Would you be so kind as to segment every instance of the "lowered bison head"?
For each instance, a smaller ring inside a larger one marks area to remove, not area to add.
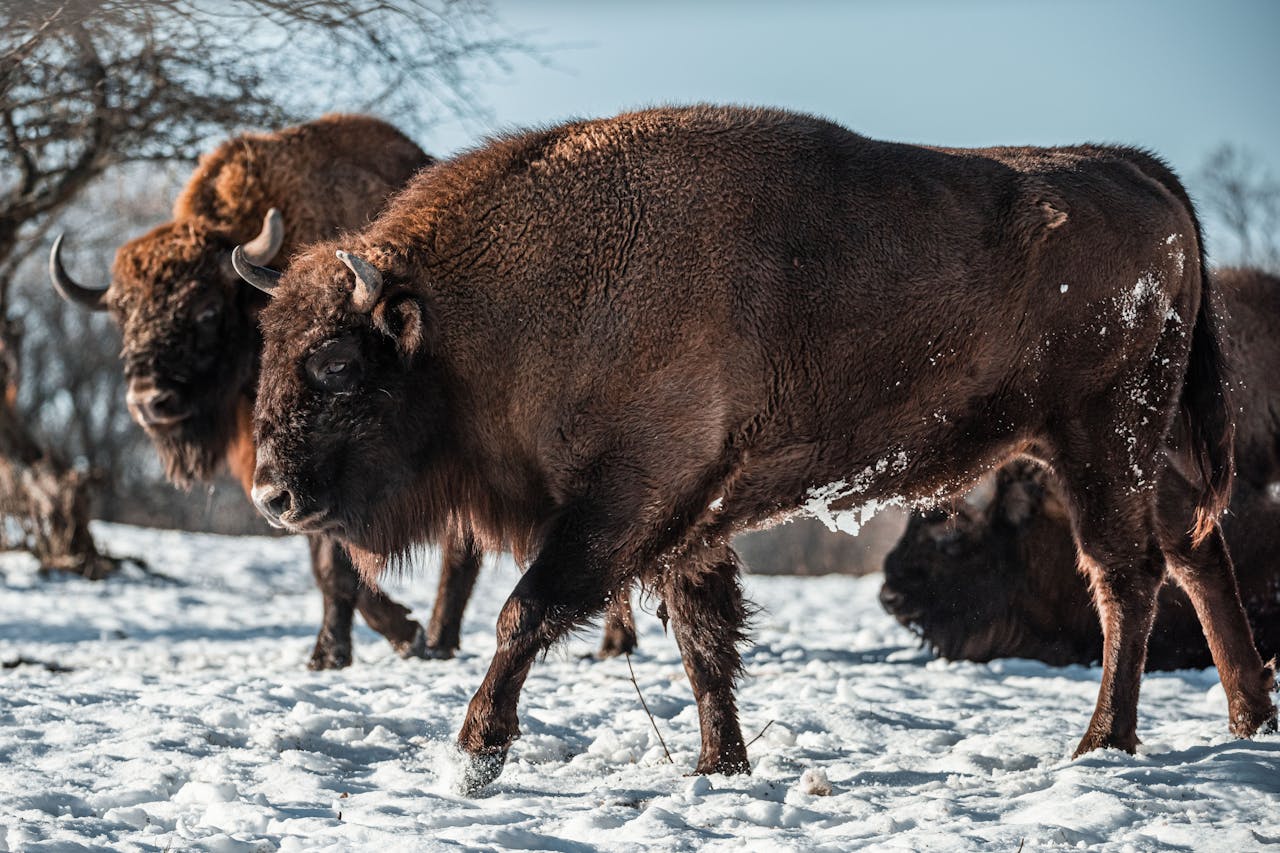
[[[974,490],[953,513],[941,510],[913,513],[900,541],[885,559],[885,580],[879,597],[886,610],[943,658],[984,661],[1003,656],[1029,657],[1060,664],[1097,657],[1101,638],[1084,583],[1076,573],[1075,548],[1063,506],[1047,487],[1047,473],[1033,462],[1018,460],[1000,469],[995,476]]]
[[[123,245],[116,255],[110,287],[101,291],[77,284],[66,271],[61,261],[61,237],[54,243],[49,270],[55,286],[66,299],[96,310],[110,310],[122,331],[128,409],[136,422],[143,427],[161,455],[169,479],[182,485],[213,475],[247,424],[258,345],[255,315],[266,299],[243,285],[229,264],[235,241],[216,225],[198,219],[173,221]],[[283,222],[274,209],[266,215],[261,232],[245,249],[258,263],[269,263],[283,242]]]
[[[270,523],[298,532],[328,531],[348,542],[358,560],[362,551],[390,554],[404,549],[409,532],[395,522],[405,499],[430,500],[412,489],[449,439],[446,370],[432,353],[430,312],[422,297],[407,286],[373,254],[349,254],[334,243],[320,243],[294,259],[284,276],[251,264],[238,249],[233,260],[245,280],[275,297],[262,315],[264,350],[255,414],[257,460],[252,497]],[[426,507],[416,507],[414,517],[430,515]]]

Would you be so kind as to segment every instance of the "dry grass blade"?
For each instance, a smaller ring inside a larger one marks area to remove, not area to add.
[[[768,729],[768,728],[774,724],[775,720],[770,720],[752,739],[745,744],[746,747],[749,747],[762,737]]]
[[[668,762],[674,764],[674,761],[656,723],[656,721],[645,700],[637,682],[629,653],[625,654],[631,681],[636,691],[642,706],[648,717],[652,727],[656,734],[663,749]]]

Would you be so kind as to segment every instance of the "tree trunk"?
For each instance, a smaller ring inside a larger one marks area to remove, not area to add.
[[[88,529],[88,479],[55,454],[44,450],[31,434],[17,407],[17,394],[21,337],[20,323],[8,317],[0,317],[0,386],[5,390],[0,405],[0,511],[5,523],[0,529],[0,544],[30,551],[44,568],[71,572],[93,580],[102,579],[116,567],[116,561],[99,553]],[[21,537],[13,537],[15,526],[21,529]]]

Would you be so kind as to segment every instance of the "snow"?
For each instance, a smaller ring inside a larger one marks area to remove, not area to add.
[[[311,673],[303,669],[319,614],[301,540],[216,537],[102,525],[95,530],[112,553],[144,555],[153,572],[130,569],[103,584],[37,576],[25,557],[0,556],[0,661],[33,661],[0,671],[0,850],[438,850],[451,849],[628,850],[1063,850],[1255,850],[1280,841],[1280,736],[1234,741],[1226,731],[1225,699],[1212,670],[1156,674],[1144,680],[1140,730],[1145,742],[1137,757],[1111,751],[1069,759],[1092,709],[1099,671],[1011,660],[985,665],[932,661],[875,603],[880,579],[748,577],[748,595],[761,606],[738,699],[748,739],[774,721],[750,748],[754,771],[749,777],[688,777],[698,750],[697,718],[674,644],[651,614],[638,613],[642,649],[632,657],[637,681],[675,760],[669,765],[621,661],[585,660],[598,637],[589,631],[534,665],[521,706],[523,731],[502,777],[479,798],[452,794],[453,736],[494,647],[492,624],[517,571],[507,558],[483,572],[466,625],[463,654],[455,661],[404,661],[366,628],[357,629],[356,665],[342,672]],[[392,589],[422,616],[428,609],[435,571],[425,569]]]
[[[870,499],[858,505],[836,508],[835,504],[845,502],[865,492],[884,477],[899,474],[906,470],[910,459],[904,451],[899,451],[892,457],[881,458],[872,466],[867,466],[851,481],[839,480],[825,485],[810,488],[806,494],[806,501],[799,512],[803,515],[817,519],[832,532],[843,532],[855,537],[867,522],[883,509],[906,506],[906,502],[899,496],[892,496]]]
[[[1136,328],[1148,303],[1154,299],[1158,301],[1157,313],[1163,316],[1169,307],[1168,294],[1164,291],[1162,274],[1155,271],[1147,271],[1142,274],[1128,292],[1123,292],[1115,297],[1119,309],[1122,322],[1130,329]]]

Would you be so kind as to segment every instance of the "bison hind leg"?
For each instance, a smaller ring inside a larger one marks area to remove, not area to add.
[[[1087,731],[1075,752],[1076,756],[1101,748],[1116,748],[1133,753],[1138,745],[1137,715],[1140,681],[1145,666],[1147,643],[1154,623],[1158,591],[1164,580],[1165,560],[1154,531],[1155,497],[1149,488],[1137,488],[1119,472],[1127,466],[1116,464],[1118,454],[1104,444],[1096,444],[1087,430],[1076,431],[1065,452],[1056,457],[1055,465],[1070,513],[1080,568],[1088,578],[1102,630],[1102,674],[1098,697]]]
[[[1164,489],[1161,503],[1161,538],[1171,574],[1190,599],[1198,617],[1229,703],[1229,723],[1232,733],[1239,737],[1249,737],[1261,730],[1276,730],[1277,711],[1269,694],[1276,688],[1274,662],[1264,664],[1257,649],[1239,593],[1232,561],[1220,527],[1216,526],[1198,547],[1191,544],[1189,500],[1178,500]]]
[[[660,582],[661,594],[698,707],[702,743],[696,772],[700,774],[718,773],[731,774],[751,772],[737,712],[734,688],[742,667],[738,646],[744,641],[748,610],[739,581],[740,568],[736,555],[727,543],[691,553],[667,569]]]

